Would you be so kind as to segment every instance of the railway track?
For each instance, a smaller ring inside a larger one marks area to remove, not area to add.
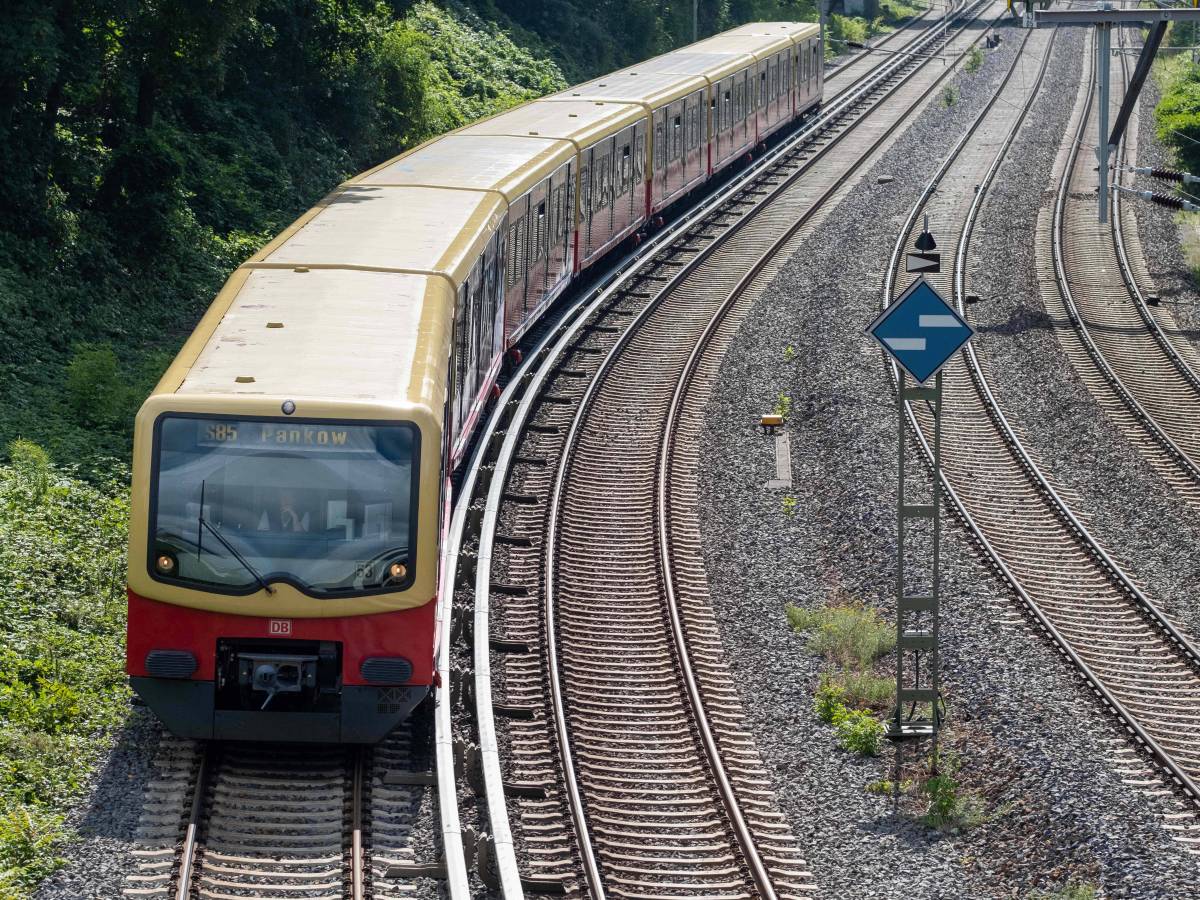
[[[1149,308],[1133,264],[1141,262],[1136,230],[1124,225],[1123,207],[1117,191],[1108,225],[1098,224],[1095,161],[1081,149],[1095,129],[1094,78],[1088,82],[1083,109],[1077,117],[1073,142],[1067,147],[1050,222],[1041,223],[1050,230],[1049,259],[1042,262],[1054,276],[1042,282],[1054,290],[1046,299],[1049,312],[1072,322],[1076,335],[1062,342],[1076,370],[1113,421],[1182,497],[1200,507],[1200,432],[1195,425],[1200,413],[1200,380],[1166,334],[1157,317],[1170,315]],[[1116,156],[1122,164],[1130,152],[1124,140]],[[1124,90],[1114,83],[1114,99],[1119,100]],[[1127,66],[1121,54],[1121,72]]]
[[[411,731],[405,727],[376,749],[264,744],[200,744],[167,738],[155,762],[160,774],[152,783],[140,823],[137,873],[130,877],[125,896],[209,900],[270,897],[285,900],[392,900],[411,895],[416,868],[410,834],[420,800],[420,789],[408,771],[423,751],[413,746]]]
[[[944,370],[943,405],[951,413],[944,418],[941,441],[942,480],[953,507],[1001,576],[1010,584],[1031,618],[1084,678],[1105,707],[1118,717],[1135,745],[1155,763],[1170,789],[1189,802],[1182,816],[1200,800],[1200,722],[1194,714],[1200,699],[1200,654],[1118,566],[1071,511],[1022,444],[990,389],[984,364],[970,344]],[[882,300],[885,304],[900,293],[909,278],[900,271],[904,250],[913,246],[922,214],[928,213],[943,237],[956,236],[953,271],[930,279],[966,315],[974,264],[970,250],[973,227],[999,167],[1037,93],[1036,88],[1024,96],[994,101],[932,179],[899,234],[890,261]],[[932,416],[926,405],[910,400],[905,407],[928,463],[932,465]],[[1009,80],[997,97],[1031,80],[1028,76]]]
[[[502,396],[460,493],[448,568],[473,583],[474,705],[490,835],[485,843],[486,877],[509,898],[531,890],[565,890],[599,896],[661,891],[742,896],[801,895],[813,888],[798,849],[770,800],[769,781],[745,732],[707,603],[688,474],[693,412],[721,344],[787,252],[815,222],[823,208],[951,70],[910,80],[925,58],[902,56],[848,102],[877,109],[887,99],[885,120],[855,133],[845,100],[808,131],[809,143],[783,147],[753,175],[736,182],[655,243],[538,347]],[[953,34],[958,56],[983,35],[979,5]],[[511,829],[507,810],[511,799],[520,827]],[[496,728],[496,715],[512,720],[507,728]],[[827,150],[841,149],[840,166]]]

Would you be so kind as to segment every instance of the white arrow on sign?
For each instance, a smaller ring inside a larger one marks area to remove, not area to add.
[[[906,253],[906,272],[911,273],[940,273],[940,253]]]

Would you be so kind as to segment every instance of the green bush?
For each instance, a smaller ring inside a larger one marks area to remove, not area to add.
[[[1200,171],[1200,95],[1200,68],[1180,60],[1169,71],[1160,101],[1155,111],[1156,130],[1160,139],[1173,149],[1182,167],[1192,172]]]
[[[57,853],[63,839],[62,817],[29,807],[19,805],[0,811],[0,900],[23,900],[42,879],[63,864]]]
[[[65,387],[66,402],[80,424],[87,426],[113,427],[118,425],[129,404],[130,388],[120,377],[120,366],[116,353],[110,345],[83,344],[77,348],[66,368]]]
[[[943,106],[949,108],[958,102],[960,94],[957,86],[949,84],[944,87],[940,97],[941,102]]]
[[[952,774],[944,772],[927,778],[922,786],[922,793],[928,797],[928,807],[922,821],[930,827],[948,831],[960,831],[975,827],[985,821],[985,805],[982,798],[970,793],[963,793]]]
[[[833,724],[841,746],[846,750],[869,756],[877,755],[885,727],[868,710],[853,710],[843,707],[834,713]]]
[[[964,70],[969,74],[973,74],[981,68],[985,57],[979,47],[973,47],[968,54],[964,66]]]
[[[0,467],[0,874],[0,900],[27,897],[29,888],[57,865],[57,844],[64,836],[60,821],[67,808],[81,797],[89,775],[128,713],[128,691],[123,673],[125,550],[128,509],[123,472],[117,467],[103,486],[90,485],[53,466],[43,447],[19,440],[8,447],[11,464]]]
[[[845,693],[840,683],[833,678],[827,673],[821,673],[819,684],[814,696],[814,710],[818,718],[827,724],[831,724],[839,710],[845,710]]]
[[[863,671],[876,659],[892,650],[895,645],[895,626],[885,621],[874,608],[866,607],[859,601],[850,600],[812,610],[789,605],[786,610],[790,625],[796,632],[812,632],[809,642],[810,650],[850,669]]]
[[[895,678],[880,677],[867,672],[845,672],[840,677],[846,704],[855,707],[868,707],[875,710],[885,710],[891,708],[895,699]]]

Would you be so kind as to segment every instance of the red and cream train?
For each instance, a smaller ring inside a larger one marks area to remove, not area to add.
[[[133,686],[173,732],[187,737],[367,743],[379,740],[425,697],[433,683],[439,550],[449,499],[449,475],[460,461],[499,371],[503,356],[573,279],[671,204],[738,160],[767,136],[818,105],[822,89],[822,51],[816,26],[804,22],[747,25],[439,137],[341,185],[233,274],[141,410],[136,422],[129,562],[128,670]]]

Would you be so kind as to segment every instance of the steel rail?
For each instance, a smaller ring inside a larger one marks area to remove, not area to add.
[[[1064,241],[1066,204],[1082,144],[1091,118],[1091,109],[1096,91],[1094,72],[1089,75],[1088,95],[1084,112],[1080,118],[1057,191],[1054,208],[1052,230],[1052,249],[1056,286],[1083,346],[1098,371],[1129,412],[1192,480],[1200,483],[1200,465],[1179,447],[1123,383],[1093,339],[1073,296],[1066,271]]]
[[[476,570],[474,624],[475,711],[487,809],[501,890],[505,899],[524,897],[506,807],[491,690],[489,620],[490,566],[496,523],[507,477],[515,458],[522,428],[549,374],[548,360],[556,359],[576,337],[586,321],[653,260],[654,255],[768,173],[788,155],[829,128],[890,77],[911,66],[915,72],[921,66],[909,58],[885,62],[860,88],[845,93],[810,124],[763,156],[724,187],[620,261],[606,280],[577,302],[573,325],[562,324],[554,334],[557,342],[551,348],[548,337],[526,360],[503,392],[482,435],[494,434],[506,418],[505,436],[496,455],[480,526]],[[445,578],[456,574],[468,507],[473,501],[478,469],[486,455],[482,451],[489,442],[481,439],[466,472],[456,505],[443,570]],[[825,148],[779,185],[752,210],[716,239],[722,243],[827,152]],[[955,14],[956,37],[980,16],[967,15],[988,5],[988,0],[980,0]],[[658,294],[662,297],[695,267],[689,263]],[[446,778],[439,764],[439,789],[452,794],[452,773]],[[448,643],[449,610],[438,621],[442,621],[443,646]],[[919,40],[934,40],[941,36],[923,35]],[[449,658],[446,646],[438,659]],[[449,684],[448,670],[443,675],[443,684]],[[443,807],[443,828],[449,817]],[[458,822],[456,806],[451,827]]]
[[[363,804],[366,751],[360,748],[353,753],[351,816],[351,855],[350,860],[351,900],[365,900],[365,857],[363,835],[364,810]]]
[[[1129,293],[1134,299],[1137,310],[1164,354],[1171,360],[1179,374],[1187,381],[1194,391],[1200,394],[1200,377],[1181,356],[1150,309],[1135,276],[1129,258],[1123,231],[1121,191],[1114,191],[1112,199],[1112,212],[1111,221],[1113,238],[1122,276]],[[1124,166],[1128,153],[1128,129],[1122,137],[1117,161],[1118,165],[1117,184],[1122,186],[1126,172]],[[1128,72],[1128,59],[1121,53],[1121,69],[1126,81]],[[1120,40],[1125,40],[1123,31]]]
[[[1147,732],[1043,612],[984,532],[944,472],[939,478],[958,515],[1026,609],[1059,650],[1074,665],[1096,695],[1167,772],[1179,788],[1195,802],[1200,802],[1200,787]],[[1055,508],[1071,533],[1093,554],[1099,566],[1119,585],[1132,595],[1140,609],[1199,671],[1200,655],[1187,639],[1180,635],[1118,567],[1057,494],[1022,445],[994,397],[972,345],[968,344],[964,349],[972,379],[1005,440],[1021,466]],[[965,315],[965,272],[970,239],[980,209],[1000,167],[1038,93],[1050,55],[1049,47],[1035,86],[975,192],[955,251],[954,298],[960,314]],[[890,260],[883,303],[889,305],[901,253],[922,209],[966,141],[957,145],[916,203],[899,235]],[[927,463],[931,467],[935,456],[911,406],[907,408],[908,419]],[[899,382],[899,371],[895,362],[888,361],[893,380]]]
[[[763,897],[775,897],[767,871],[755,849],[753,836],[743,816],[735,793],[722,764],[719,747],[705,716],[703,698],[692,668],[676,590],[671,555],[669,487],[677,427],[689,387],[712,339],[728,314],[770,262],[808,221],[813,213],[841,187],[852,172],[848,172],[845,177],[839,179],[758,258],[741,278],[710,320],[690,354],[675,387],[666,417],[656,479],[658,549],[673,638],[688,694],[710,765],[718,782],[723,804],[745,853],[756,886]],[[868,157],[890,134],[890,130],[871,145],[863,156]],[[940,79],[929,88],[930,92],[940,83]]]
[[[195,868],[200,829],[203,817],[204,803],[211,771],[210,760],[211,751],[209,744],[201,744],[200,757],[195,784],[192,804],[180,851],[180,862],[175,895],[176,900],[191,900],[191,886]]]
[[[705,260],[800,176],[799,171],[734,225],[694,256],[641,312],[620,336],[591,380],[577,408],[560,457],[550,501],[543,606],[547,635],[548,672],[558,746],[589,892],[598,900],[605,896],[602,878],[591,846],[582,799],[575,776],[566,708],[558,667],[555,610],[556,542],[553,537],[557,533],[569,465],[580,436],[582,422],[611,366],[666,296]],[[685,670],[685,686],[693,706],[712,773],[717,780],[724,805],[757,888],[764,897],[774,898],[775,894],[722,763],[720,753],[703,712],[703,701],[691,670],[678,609],[673,596],[669,606],[677,656]],[[739,282],[732,297],[721,308],[726,312],[777,252],[844,183],[858,167],[841,175],[820,199],[782,234]],[[861,158],[868,158],[899,125],[899,121],[875,139]],[[949,71],[930,84],[913,105],[919,105],[940,83]],[[668,554],[661,554],[660,558],[669,576]],[[673,594],[672,577],[664,581],[668,591]],[[813,160],[822,157],[836,142],[825,147]],[[964,55],[978,38],[960,52]],[[660,530],[660,541],[669,540]],[[666,520],[660,519],[661,530]]]

